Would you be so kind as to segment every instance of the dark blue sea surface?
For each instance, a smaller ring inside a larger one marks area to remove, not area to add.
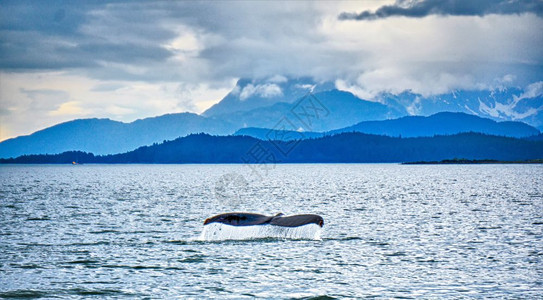
[[[543,297],[543,165],[491,165],[295,164],[275,165],[256,175],[253,168],[242,165],[85,165],[65,166],[43,165],[0,166],[0,297],[86,298],[90,297],[111,298],[299,298],[321,296],[344,298],[374,297],[381,298],[539,298]],[[228,211],[250,211],[269,215],[281,212],[286,214],[313,213],[324,216],[325,224],[321,240],[257,239],[234,241],[199,241],[205,218]]]

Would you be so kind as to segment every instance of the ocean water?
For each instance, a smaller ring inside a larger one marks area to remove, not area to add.
[[[543,298],[543,165],[440,165],[428,166],[384,164],[314,164],[308,165],[246,166],[242,165],[146,165],[0,166],[0,297],[85,298],[304,298],[320,297],[327,298]],[[323,216],[325,223],[320,239],[250,238],[243,240],[201,240],[204,219],[217,213],[243,211],[271,214],[315,213]]]

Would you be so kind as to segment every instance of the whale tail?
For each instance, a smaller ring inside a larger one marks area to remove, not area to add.
[[[207,219],[203,222],[205,226],[211,223],[220,223],[233,226],[242,226],[265,225],[271,225],[283,227],[297,227],[310,224],[316,224],[322,228],[325,222],[321,216],[313,214],[305,214],[289,216],[284,216],[281,212],[274,216],[267,216],[259,214],[239,212],[220,214]]]
[[[302,215],[286,216],[287,217],[280,216],[273,217],[270,223],[272,225],[287,227],[296,227],[305,225],[310,224],[316,224],[323,228],[324,222],[322,217],[318,215],[312,214],[303,214]]]
[[[285,216],[281,213],[274,216],[267,216],[259,214],[238,212],[217,215],[209,218],[204,221],[204,228],[199,239],[205,241],[240,240],[267,238],[304,239],[319,240],[325,220],[320,216],[312,214],[306,214],[289,216]]]

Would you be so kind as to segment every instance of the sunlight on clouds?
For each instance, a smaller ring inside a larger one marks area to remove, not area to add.
[[[207,83],[195,84],[188,84],[176,82],[157,83],[153,82],[115,81],[103,81],[63,72],[34,72],[30,73],[0,73],[1,78],[0,89],[1,110],[0,114],[1,140],[21,135],[31,134],[37,130],[70,120],[87,117],[108,118],[119,121],[128,122],[143,118],[156,116],[168,113],[175,113],[188,111],[200,113],[220,100],[235,86],[236,79],[227,80],[222,84],[211,85]]]
[[[176,32],[178,32],[178,36],[167,44],[163,45],[163,47],[174,53],[174,58],[179,61],[184,61],[190,57],[196,56],[199,51],[203,49],[202,41],[198,40],[196,34],[192,30],[185,26],[178,26]]]
[[[7,124],[1,120],[2,118],[0,117],[0,141],[16,136],[16,135],[12,133]]]
[[[66,115],[71,116],[81,116],[90,114],[89,112],[85,112],[85,110],[84,109],[80,107],[80,103],[76,101],[70,101],[62,104],[54,111],[49,112],[49,115],[54,116],[62,116]]]
[[[113,105],[109,106],[104,110],[108,113],[112,115],[119,116],[121,116],[135,113],[135,110],[130,108],[123,107],[116,105]]]
[[[171,42],[169,44],[165,45],[166,48],[175,51],[197,51],[201,49],[202,48],[199,42],[193,34],[187,32],[183,32],[183,33]]]

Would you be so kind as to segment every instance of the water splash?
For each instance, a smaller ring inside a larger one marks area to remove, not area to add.
[[[198,240],[203,241],[241,240],[260,239],[267,238],[290,239],[299,239],[320,240],[321,238],[322,228],[316,224],[309,224],[297,227],[285,227],[270,225],[238,226],[234,226],[217,223],[212,223],[205,226]]]

